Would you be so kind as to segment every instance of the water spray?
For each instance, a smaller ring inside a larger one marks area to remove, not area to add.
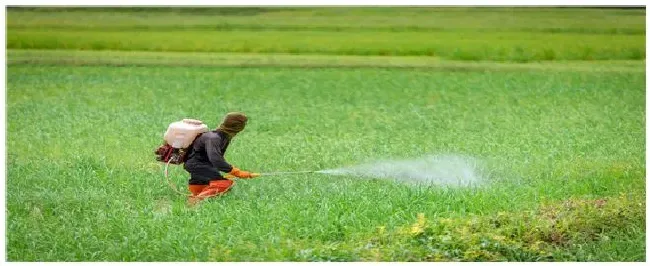
[[[260,176],[277,176],[307,174],[315,174],[313,173],[340,176],[345,176],[365,178],[380,178],[427,184],[459,186],[467,186],[480,183],[483,179],[481,166],[478,160],[469,156],[447,154],[445,155],[433,155],[415,159],[378,161],[339,168],[320,170],[270,172],[260,173]],[[227,174],[226,178],[231,179],[236,178]]]
[[[468,186],[474,184],[480,184],[483,178],[482,168],[478,160],[469,156],[449,155],[434,155],[416,159],[404,160],[391,160],[379,161],[339,168],[320,170],[267,172],[259,173],[260,176],[286,176],[312,174],[322,174],[340,176],[346,176],[366,178],[384,178],[417,183],[440,185],[463,186]],[[186,195],[186,193],[180,192],[169,178],[167,170],[169,163],[167,163],[164,170],[164,174],[170,186],[177,194]],[[223,178],[232,179],[240,179],[229,174],[225,174]]]

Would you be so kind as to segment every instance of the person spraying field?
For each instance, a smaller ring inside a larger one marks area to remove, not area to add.
[[[189,203],[193,205],[205,199],[227,193],[234,184],[234,178],[248,179],[260,176],[270,176],[310,174],[343,175],[376,178],[392,178],[420,183],[426,183],[442,185],[455,185],[464,186],[477,183],[480,178],[475,172],[476,168],[468,158],[453,156],[435,156],[417,160],[385,161],[343,168],[305,171],[273,172],[255,173],[241,170],[227,162],[224,157],[225,153],[233,138],[245,128],[248,118],[243,113],[228,113],[223,119],[222,123],[214,130],[208,131],[207,126],[200,121],[189,119],[173,123],[165,134],[165,145],[161,146],[157,152],[159,161],[175,164],[184,164],[184,169],[191,174],[188,183],[189,195]],[[176,189],[174,185],[169,183],[177,193],[184,194]],[[220,172],[227,173],[224,177]],[[164,174],[167,176],[167,167]]]
[[[189,203],[193,205],[207,198],[225,194],[234,184],[234,178],[248,179],[260,176],[260,174],[242,170],[232,165],[226,161],[224,155],[233,138],[244,129],[248,120],[247,116],[243,113],[233,112],[225,115],[221,124],[214,130],[208,131],[207,126],[198,120],[190,119],[172,123],[165,134],[165,144],[156,149],[157,160],[168,164],[184,164],[184,169],[191,174],[188,183],[189,195]],[[167,175],[167,166],[164,173]],[[227,173],[224,177],[221,172]]]
[[[227,193],[234,183],[233,177],[245,179],[258,177],[259,173],[252,173],[248,171],[244,171],[232,165],[225,160],[224,156],[229,145],[233,138],[245,128],[248,118],[244,113],[227,113],[221,124],[215,130],[203,133],[197,137],[188,152],[186,161],[183,168],[190,173],[190,178],[188,183],[189,189],[192,194],[190,197],[190,203],[196,203],[206,198]],[[225,178],[220,172],[228,173]]]

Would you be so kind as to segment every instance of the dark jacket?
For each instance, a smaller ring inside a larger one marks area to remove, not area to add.
[[[225,132],[218,130],[206,132],[196,138],[188,154],[188,158],[183,167],[190,173],[194,172],[198,169],[202,169],[211,168],[219,171],[228,173],[228,172],[232,171],[233,166],[226,162],[224,156],[230,142],[230,139]]]

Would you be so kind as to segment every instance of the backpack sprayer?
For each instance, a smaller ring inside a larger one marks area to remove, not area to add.
[[[195,139],[200,135],[208,131],[208,126],[199,120],[193,119],[183,119],[183,120],[171,123],[168,128],[163,137],[164,141],[163,145],[159,146],[154,153],[156,156],[156,160],[165,163],[164,174],[169,186],[177,193],[186,196],[191,195],[189,194],[180,192],[178,189],[170,179],[168,172],[169,164],[174,164],[179,165],[185,163],[189,152]],[[316,173],[320,171],[296,171],[292,172],[274,172],[260,173],[260,176],[285,175],[297,174]],[[229,175],[223,176],[228,179],[236,179],[236,177]]]
[[[201,134],[208,131],[208,126],[199,120],[193,119],[183,119],[183,120],[171,123],[163,136],[164,143],[154,152],[156,156],[156,160],[165,163],[164,174],[169,186],[177,193],[183,195],[188,195],[190,194],[180,192],[170,179],[168,173],[169,164],[175,164],[179,165],[184,163],[187,159],[190,148],[196,138]]]

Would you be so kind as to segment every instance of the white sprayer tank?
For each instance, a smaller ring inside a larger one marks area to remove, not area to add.
[[[164,140],[170,145],[174,148],[186,148],[190,146],[195,138],[200,134],[208,131],[208,127],[202,121],[193,119],[182,119],[184,120],[171,123],[168,128],[164,135]]]

